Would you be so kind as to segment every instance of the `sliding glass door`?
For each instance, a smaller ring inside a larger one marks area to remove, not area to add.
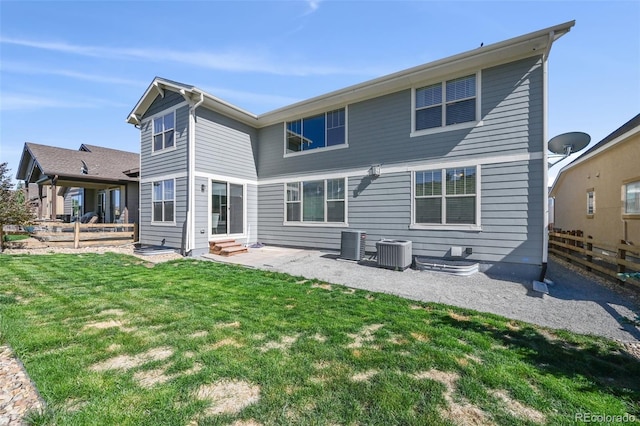
[[[211,181],[211,235],[218,235],[242,234],[244,231],[244,186],[227,182],[215,181]]]

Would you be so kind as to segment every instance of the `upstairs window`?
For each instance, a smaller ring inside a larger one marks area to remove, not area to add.
[[[155,152],[174,147],[175,142],[174,139],[175,117],[175,111],[153,119],[153,151]]]
[[[288,122],[286,122],[286,133],[285,137],[286,153],[294,153],[337,146],[346,145],[346,109],[342,108],[317,115]]]
[[[475,74],[415,89],[414,120],[415,131],[446,127],[458,124],[477,121],[477,76]]]
[[[625,214],[633,214],[635,215],[640,214],[640,181],[638,181],[629,183],[624,186],[624,202]]]

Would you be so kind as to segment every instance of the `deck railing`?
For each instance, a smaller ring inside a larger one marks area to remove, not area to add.
[[[136,242],[138,233],[137,224],[133,223],[129,224],[116,223],[108,224],[83,224],[76,222],[74,223],[50,223],[45,227],[40,227],[32,233],[32,236],[50,245],[65,246],[70,246],[77,248],[86,246],[113,245],[121,245]]]

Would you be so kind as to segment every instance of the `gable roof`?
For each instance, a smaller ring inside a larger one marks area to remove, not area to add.
[[[640,133],[640,114],[637,115],[625,123],[606,137],[583,153],[571,162],[563,167],[559,172],[549,192],[551,197],[555,192],[556,187],[566,172],[568,170],[616,145],[616,144],[624,141],[635,134]]]
[[[80,181],[99,183],[137,181],[137,177],[128,175],[124,172],[139,168],[139,154],[120,150],[84,144],[77,150],[56,147],[27,142],[24,146],[23,152],[16,175],[16,179],[23,180],[27,183],[44,182],[53,178],[72,181]],[[82,168],[87,165],[87,174],[83,173]]]
[[[193,104],[200,102],[205,106],[237,120],[256,127],[262,127],[283,121],[294,115],[304,115],[387,94],[430,81],[434,82],[454,74],[473,71],[537,55],[548,55],[553,42],[568,32],[574,26],[575,20],[561,24],[497,43],[489,45],[378,78],[319,96],[259,115],[252,114],[196,87],[166,79],[156,77],[152,82],[128,116],[126,121],[132,124],[139,124],[144,115],[158,95],[163,96],[166,89],[181,93],[185,100]]]

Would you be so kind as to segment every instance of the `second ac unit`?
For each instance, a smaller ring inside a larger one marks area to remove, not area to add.
[[[405,270],[412,264],[412,242],[404,240],[388,240],[384,239],[376,242],[377,256],[377,263],[378,267],[396,270]]]

